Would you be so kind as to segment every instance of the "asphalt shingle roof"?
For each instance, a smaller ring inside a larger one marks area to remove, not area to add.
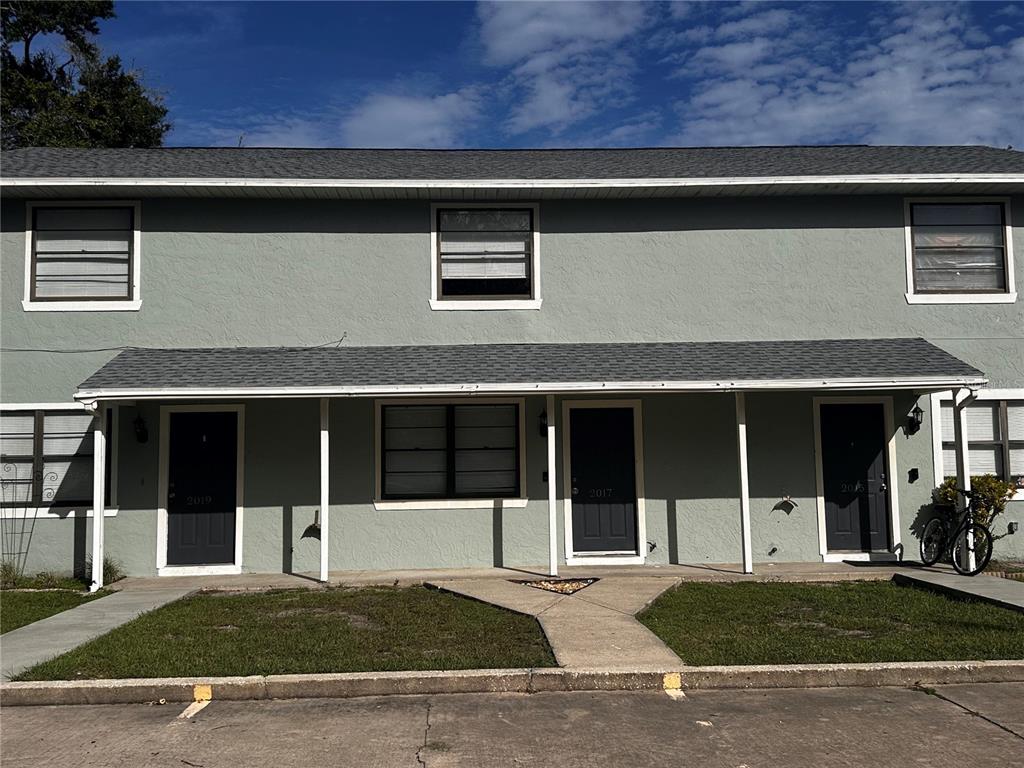
[[[214,148],[97,149],[73,148],[28,148],[3,152],[0,162],[4,178],[226,178],[265,179],[437,180],[527,179],[742,178],[910,174],[1024,174],[1024,152],[980,146],[806,146],[802,147],[723,147],[624,149],[481,150]]]
[[[937,378],[954,380],[982,378],[980,371],[924,340],[905,337],[901,339],[722,342],[491,344],[476,345],[283,348],[125,349],[80,385],[80,392],[115,389],[138,390],[234,389],[325,388],[347,389],[485,384],[575,384],[609,382],[720,382],[857,379],[874,380]]]

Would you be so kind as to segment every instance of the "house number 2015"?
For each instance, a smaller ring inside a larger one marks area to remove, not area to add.
[[[589,498],[607,498],[612,497],[614,489],[610,488],[600,488],[596,489],[589,489]]]
[[[186,500],[187,506],[198,506],[211,504],[213,500],[212,495],[203,495],[199,496],[187,496]]]

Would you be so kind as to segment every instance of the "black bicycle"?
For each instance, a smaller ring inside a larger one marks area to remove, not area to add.
[[[933,518],[926,526],[920,541],[921,561],[927,566],[933,565],[945,556],[959,574],[975,576],[986,568],[992,556],[992,537],[988,527],[976,521],[975,516],[979,503],[977,498],[972,493],[958,489],[959,493],[967,498],[968,502],[967,508],[960,517],[956,526],[950,530],[956,516],[950,515]]]

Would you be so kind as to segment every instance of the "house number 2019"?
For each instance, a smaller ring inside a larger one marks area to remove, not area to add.
[[[608,498],[612,496],[614,489],[610,488],[600,488],[596,489],[589,489],[589,497],[597,499],[600,498]]]
[[[198,506],[211,504],[213,500],[212,495],[204,495],[200,496],[187,496],[186,500],[187,506]]]

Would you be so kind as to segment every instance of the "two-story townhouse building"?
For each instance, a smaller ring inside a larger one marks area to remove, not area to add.
[[[1024,203],[1024,153],[993,148],[841,146],[593,150],[23,149],[2,156],[2,312],[0,374],[4,544],[32,569],[72,570],[92,557],[97,587],[104,553],[133,575],[313,572],[391,568],[686,563],[757,563],[915,557],[921,527],[932,515],[932,491],[946,476],[995,473],[1023,488],[995,529],[997,557],[1024,557],[1024,534],[1012,532],[1024,514],[1024,306],[1017,296]]]

